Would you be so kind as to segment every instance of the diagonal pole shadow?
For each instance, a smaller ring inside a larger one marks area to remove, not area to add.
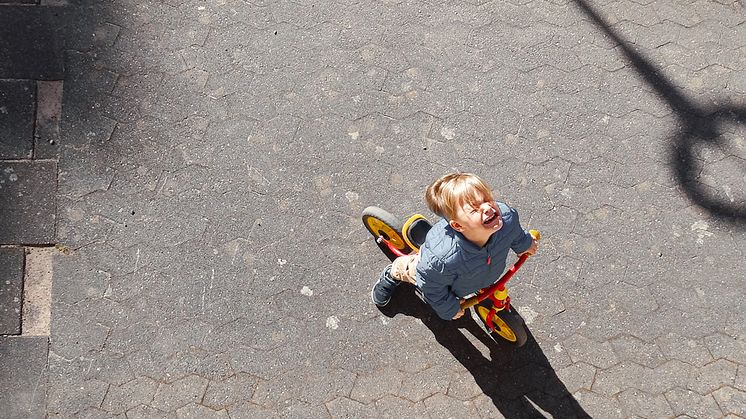
[[[451,353],[455,359],[469,371],[484,394],[489,397],[494,405],[505,418],[544,418],[547,413],[556,418],[590,418],[559,378],[539,345],[529,331],[528,340],[522,348],[491,339],[468,314],[455,321],[446,321],[439,318],[432,309],[415,296],[412,285],[402,283],[388,305],[379,309],[384,316],[391,317],[402,315],[418,318],[433,334],[437,342]],[[489,351],[489,356],[485,356],[467,337],[466,332],[472,335]]]
[[[702,166],[695,153],[695,148],[702,145],[720,148],[725,154],[729,155],[726,141],[722,134],[722,127],[727,124],[746,124],[746,108],[733,105],[720,105],[710,108],[703,107],[685,95],[675,86],[660,74],[660,70],[653,66],[649,60],[629,46],[593,8],[587,0],[574,0],[575,4],[607,35],[613,40],[647,83],[653,88],[657,95],[669,105],[681,122],[682,128],[672,136],[676,139],[670,145],[669,158],[678,182],[682,185],[683,190],[692,202],[709,211],[713,216],[742,226],[746,220],[746,206],[735,202],[728,202],[716,196],[698,181]],[[745,156],[735,156],[743,160]]]

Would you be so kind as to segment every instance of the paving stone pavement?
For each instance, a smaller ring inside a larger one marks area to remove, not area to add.
[[[746,8],[738,1],[609,0],[405,1],[218,0],[108,1],[70,0],[59,17],[64,40],[65,77],[59,137],[56,236],[67,252],[55,256],[46,412],[49,417],[542,417],[746,417],[746,319],[743,298],[746,247],[744,173],[746,154]],[[524,224],[542,231],[541,255],[529,261],[512,284],[511,295],[532,336],[521,350],[487,340],[468,318],[451,325],[438,320],[405,288],[389,309],[378,311],[369,300],[369,287],[386,261],[358,220],[363,207],[376,204],[402,217],[425,210],[422,191],[436,176],[455,169],[479,173],[520,212]]]

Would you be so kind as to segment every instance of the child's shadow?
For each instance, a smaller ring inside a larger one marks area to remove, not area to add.
[[[391,303],[379,310],[389,318],[401,314],[418,318],[430,329],[438,343],[448,350],[472,375],[484,394],[491,398],[496,408],[507,418],[527,418],[546,417],[541,411],[556,417],[569,418],[590,417],[581,407],[558,377],[538,344],[529,331],[528,340],[524,346],[516,347],[506,342],[492,340],[471,317],[469,312],[456,321],[443,321],[424,303],[414,294],[413,287],[407,284],[402,284],[392,298]],[[489,351],[489,359],[465,337],[464,330],[469,332],[482,342]]]

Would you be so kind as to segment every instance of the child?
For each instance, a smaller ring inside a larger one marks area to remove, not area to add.
[[[427,188],[425,199],[430,210],[443,218],[432,226],[418,255],[402,256],[385,268],[372,290],[372,300],[379,308],[387,304],[400,281],[412,283],[420,289],[425,300],[443,320],[459,319],[464,313],[459,304],[462,298],[494,283],[504,271],[509,248],[520,255],[526,253],[533,255],[537,250],[537,243],[528,232],[521,227],[516,210],[503,203],[494,201],[490,188],[477,175],[466,173],[452,173],[439,178]]]

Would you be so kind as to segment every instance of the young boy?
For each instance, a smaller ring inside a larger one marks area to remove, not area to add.
[[[400,281],[412,283],[420,289],[425,300],[443,320],[459,319],[464,313],[459,304],[462,298],[494,283],[504,271],[508,252],[511,248],[516,254],[528,253],[532,255],[537,251],[537,243],[528,232],[521,227],[517,212],[505,204],[494,200],[490,188],[478,176],[468,173],[452,173],[439,178],[427,188],[425,199],[430,210],[443,218],[432,226],[418,255],[399,257],[390,265],[385,268],[372,290],[372,300],[379,308],[387,304]]]

